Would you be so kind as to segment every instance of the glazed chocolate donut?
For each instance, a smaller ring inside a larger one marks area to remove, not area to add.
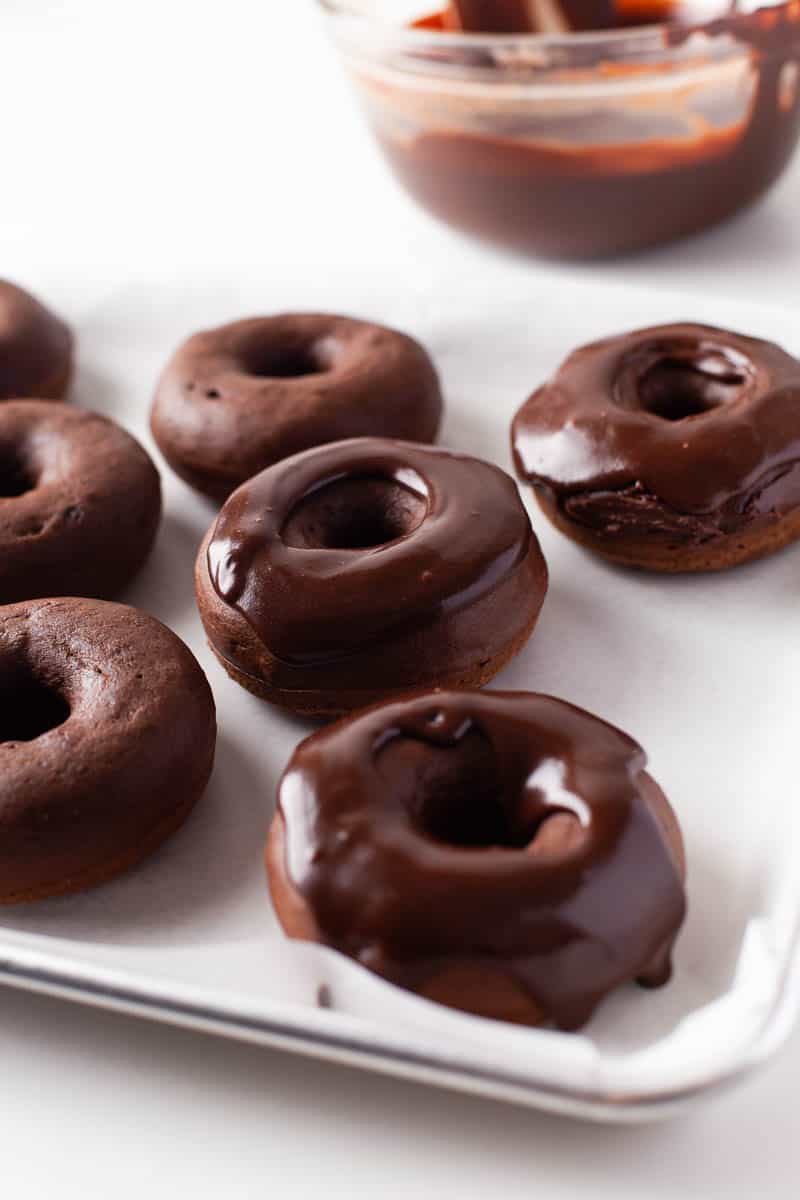
[[[72,595],[104,598],[116,595],[137,573],[152,548],[162,512],[159,475],[146,452],[128,433],[106,418],[87,411],[45,401],[11,401],[0,406],[0,604],[51,596]]]
[[[542,510],[561,531],[602,556],[621,564],[669,572],[722,569],[774,552],[800,536],[800,362],[769,342],[701,325],[679,324],[647,329],[594,343],[572,353],[551,381],[535,392],[516,415],[511,433],[517,473],[533,484]]]
[[[267,842],[266,861],[273,903],[290,937],[327,943],[393,982],[435,1000],[475,1014],[530,1024],[551,1021],[567,1031],[583,1026],[607,992],[629,980],[656,987],[669,979],[672,946],[685,913],[683,844],[677,821],[662,792],[645,770],[645,754],[631,738],[587,712],[550,697],[528,693],[428,691],[368,709],[312,735],[298,746],[280,783],[278,807]]]
[[[494,465],[434,448],[380,439],[356,439],[311,450],[276,464],[245,484],[228,500],[200,548],[196,572],[198,604],[212,650],[233,679],[263,698],[303,715],[332,716],[417,685],[483,685],[523,646],[536,622],[547,587],[546,565],[513,481]]]
[[[0,400],[30,397],[57,400],[62,400],[68,389],[72,371],[73,337],[67,326],[31,295],[12,283],[0,280]]]
[[[191,487],[222,501],[242,482],[282,459],[315,446],[358,436],[396,437],[421,442],[434,441],[441,417],[442,401],[437,372],[423,347],[405,334],[374,324],[333,315],[290,314],[244,320],[193,336],[181,346],[159,380],[150,421],[154,437],[170,465]]]
[[[0,904],[11,904],[89,888],[141,861],[181,824],[206,787],[212,769],[216,734],[214,702],[203,672],[185,645],[157,620],[131,608],[100,601],[55,598],[0,608]]]

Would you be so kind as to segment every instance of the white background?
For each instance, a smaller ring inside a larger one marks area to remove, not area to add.
[[[0,0],[0,273],[42,289],[68,310],[70,280],[146,281],[154,263],[178,277],[206,266],[235,280],[236,267],[292,255],[300,278],[366,261],[399,278],[398,264],[446,275],[449,262],[474,270],[476,292],[487,254],[423,219],[389,180],[362,127],[306,0],[228,0],[224,2]],[[9,991],[0,991],[0,1141],[3,1197],[198,1197],[307,1196],[567,1197],[796,1197],[799,1189],[800,1131],[795,1085],[800,1069],[800,1034],[773,1065],[743,1087],[668,1125],[630,1130],[588,1126],[127,1020]],[[704,237],[625,262],[562,270],[563,287],[579,276],[800,306],[800,160],[761,208]],[[508,260],[508,272],[537,270]]]

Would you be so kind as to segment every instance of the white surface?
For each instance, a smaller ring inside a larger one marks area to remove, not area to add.
[[[5,175],[0,218],[2,272],[43,288],[68,311],[76,277],[106,293],[107,285],[146,286],[155,269],[179,282],[208,264],[212,279],[223,269],[234,301],[238,264],[260,265],[266,281],[277,249],[296,255],[298,285],[364,258],[401,284],[396,264],[413,261],[420,279],[472,278],[478,303],[486,270],[528,277],[536,265],[503,263],[420,218],[387,180],[300,0],[247,3],[204,4],[47,4],[39,0],[7,0],[0,12]],[[55,1170],[60,1195],[139,1195],[145,1179],[152,1195],[255,1195],[282,1184],[285,1193],[478,1195],[489,1187],[512,1195],[593,1196],[795,1196],[799,1157],[794,1086],[800,1055],[797,1035],[767,1076],[664,1129],[624,1133],[589,1128],[241,1048],[0,992],[4,1074],[2,1140],[5,1149],[4,1180],[20,1195],[49,1195]],[[561,272],[566,286],[573,277],[635,282],[797,305],[799,171],[796,167],[764,206],[714,234],[632,261]],[[117,381],[93,379],[91,387],[116,386]]]

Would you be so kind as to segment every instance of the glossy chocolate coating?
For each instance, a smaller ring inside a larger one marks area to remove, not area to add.
[[[512,480],[495,466],[459,455],[409,443],[363,438],[324,446],[275,465],[241,487],[228,501],[217,520],[207,551],[208,574],[219,598],[240,612],[275,657],[294,664],[326,664],[472,604],[511,574],[530,552],[533,533]],[[304,516],[312,496],[322,504]],[[374,523],[369,514],[374,499],[379,508]],[[349,484],[357,490],[348,498]]]
[[[681,544],[705,542],[760,523],[775,521],[800,506],[800,363],[773,343],[705,326],[680,324],[642,330],[590,344],[572,353],[552,379],[530,397],[513,420],[512,439],[516,470],[570,519],[613,536],[663,536]]]
[[[472,34],[535,34],[541,32],[599,29],[613,29],[616,24],[638,24],[663,19],[663,13],[678,7],[668,0],[654,0],[651,5],[640,5],[644,10],[643,16],[638,19],[631,13],[626,17],[624,0],[621,5],[615,5],[613,0],[547,0],[545,5],[540,0],[452,0],[440,18],[441,28],[449,30],[463,30]]]
[[[291,313],[249,318],[195,334],[180,346],[160,377],[152,407],[151,426],[156,441],[172,468],[193,487],[219,500],[224,500],[238,485],[274,463],[308,448],[357,436],[393,437],[422,442],[434,441],[441,417],[442,399],[437,372],[427,352],[416,340],[392,328],[332,314]]]
[[[531,30],[531,21],[528,0],[453,0],[443,17],[444,28],[459,29],[470,32],[505,33],[521,33]]]
[[[509,120],[490,97],[455,122],[427,117],[423,103],[408,116],[400,90],[368,94],[368,103],[393,115],[377,123],[376,132],[392,169],[418,200],[435,215],[466,231],[525,252],[566,257],[596,257],[641,248],[698,231],[723,219],[759,198],[783,172],[800,138],[800,90],[797,85],[797,64],[800,59],[800,10],[789,3],[746,15],[715,6],[668,4],[616,4],[599,27],[614,28],[664,21],[664,45],[678,45],[696,32],[740,41],[751,62],[754,97],[739,119],[720,127],[705,119],[701,104],[688,128],[680,116],[681,99],[676,86],[673,130],[666,111],[663,136],[658,122],[637,137],[636,121],[647,121],[637,109],[611,123],[589,104],[576,112],[566,103],[562,129],[543,135],[538,101]],[[592,29],[597,10],[574,1],[561,9],[571,17],[570,29]],[[616,79],[635,83],[638,65],[614,67]],[[464,47],[464,62],[480,64],[481,50]],[[518,64],[511,60],[509,82],[513,84]],[[502,71],[494,69],[492,79],[502,84]],[[385,132],[399,127],[402,137]],[[560,88],[552,87],[555,102]]]
[[[499,968],[524,989],[547,1018],[566,1030],[581,1027],[609,989],[638,977],[655,986],[670,977],[670,950],[685,913],[682,866],[646,796],[645,753],[628,736],[588,713],[556,699],[531,693],[427,692],[367,710],[310,737],[298,747],[280,784],[278,818],[285,826],[285,873],[307,904],[323,940],[398,984],[418,991],[449,962],[465,960]]]
[[[444,11],[415,23],[417,27],[450,31],[513,35],[526,33],[579,32],[631,27],[678,20],[698,21],[729,12],[732,4],[723,0],[715,4],[712,0],[544,0],[469,0],[452,0]]]
[[[24,398],[61,399],[68,388],[72,365],[73,337],[68,327],[33,296],[13,283],[0,280],[0,400]]]

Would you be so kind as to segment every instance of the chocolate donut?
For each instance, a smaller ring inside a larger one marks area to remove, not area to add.
[[[61,400],[67,392],[72,372],[73,338],[67,326],[30,294],[12,283],[0,280],[0,400],[30,397],[46,399]]]
[[[672,946],[685,913],[683,844],[677,821],[664,795],[645,770],[645,754],[631,738],[587,712],[550,697],[535,694],[428,691],[368,709],[312,735],[298,746],[280,782],[278,807],[267,842],[266,861],[273,902],[284,929],[292,937],[326,943],[393,982],[432,999],[475,1014],[531,1024],[549,1021],[567,1031],[583,1026],[607,992],[630,980],[657,987],[670,978]]]
[[[246,483],[228,500],[200,548],[196,571],[198,604],[212,650],[233,679],[263,698],[301,714],[330,717],[418,685],[483,685],[523,646],[536,622],[547,587],[547,568],[512,479],[492,464],[429,447],[366,437],[321,447],[282,461]]]
[[[89,888],[141,861],[180,826],[206,787],[212,768],[216,735],[214,703],[205,676],[186,646],[156,619],[122,605],[79,599],[49,599],[0,608],[0,904],[11,904]]]
[[[47,401],[20,400],[0,405],[0,604],[43,597],[65,595],[113,597],[131,580],[149,554],[159,525],[161,510],[160,480],[157,471],[143,448],[117,424],[97,414]]]
[[[571,354],[553,379],[533,394],[516,415],[511,434],[517,473],[532,483],[542,510],[563,533],[608,559],[626,565],[670,572],[722,569],[769,554],[800,537],[800,362],[772,343],[703,325],[677,324],[641,330],[588,345]]]
[[[151,418],[152,432],[168,463],[191,487],[222,501],[242,482],[282,459],[312,447],[357,436],[394,437],[423,442],[435,440],[443,403],[437,373],[424,347],[405,334],[374,324],[333,315],[290,314],[244,320],[193,336],[180,347],[158,383]]]

